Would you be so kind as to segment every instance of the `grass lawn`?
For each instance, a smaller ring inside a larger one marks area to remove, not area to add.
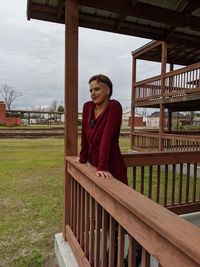
[[[63,141],[60,139],[37,139],[33,140],[23,139],[14,139],[6,140],[0,139],[0,212],[1,216],[0,225],[0,266],[4,267],[11,266],[21,267],[26,266],[45,266],[45,262],[48,262],[52,257],[54,252],[53,248],[54,234],[61,231],[62,206],[63,162]]]
[[[62,228],[62,209],[63,187],[63,139],[0,139],[0,213],[1,217],[0,224],[0,267],[37,267],[44,266],[48,267],[53,266],[51,263],[54,256],[54,234],[60,232]],[[126,152],[129,147],[129,138],[121,138],[120,144],[123,152]]]

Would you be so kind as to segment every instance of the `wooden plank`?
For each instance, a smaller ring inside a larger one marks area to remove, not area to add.
[[[194,168],[193,177],[193,188],[192,197],[192,201],[195,202],[196,201],[196,197],[197,185],[197,163],[194,163],[194,167],[192,168]]]
[[[85,193],[85,224],[84,222],[85,226],[85,230],[84,233],[85,237],[84,238],[84,251],[87,258],[88,258],[89,254],[89,195],[86,190]]]
[[[65,149],[65,155],[77,155],[77,128],[78,106],[78,27],[79,17],[78,4],[78,0],[69,0],[66,2],[65,13],[65,97],[64,95],[65,103],[65,136],[64,140],[65,144],[64,143]]]
[[[161,165],[170,164],[191,163],[199,163],[200,161],[200,151],[196,151],[194,152],[175,152],[177,153],[171,152],[156,152],[152,153],[150,152],[131,154],[123,154],[124,159],[126,166],[130,166],[131,167],[136,166],[140,166]]]
[[[102,248],[101,265],[102,267],[106,267],[107,261],[107,235],[108,215],[106,210],[104,209],[102,209]]]
[[[153,167],[151,166],[149,166],[149,176],[148,191],[148,198],[150,198],[151,200],[152,196],[152,179]]]
[[[172,207],[168,206],[167,209],[175,213],[176,214],[180,215],[181,214],[185,214],[195,212],[199,212],[200,210],[200,201],[196,202],[198,203],[192,203],[182,204],[176,205]]]
[[[100,255],[100,208],[99,204],[95,201],[95,235],[94,252],[94,265],[95,267],[99,267]]]
[[[129,242],[128,257],[128,266],[135,267],[136,267],[136,241],[130,234],[129,236]]]
[[[89,261],[92,267],[94,264],[94,200],[90,195],[90,227],[89,244]]]
[[[113,220],[112,216],[109,216],[110,220],[109,218],[109,267],[114,267],[115,261],[115,251],[116,247],[115,240],[115,229],[116,223],[114,219]]]
[[[150,255],[143,247],[142,249],[142,254],[141,267],[150,267]]]
[[[81,186],[81,207],[80,222],[80,245],[82,248],[83,250],[84,246],[84,237],[85,221],[85,211],[84,213],[85,209],[85,192],[83,188]]]
[[[70,208],[70,182],[70,178],[67,172],[67,164],[65,159],[67,155],[77,155],[77,123],[78,101],[78,19],[79,21],[78,12],[78,0],[69,0],[66,5],[65,14],[65,25],[66,23],[65,32],[65,89],[65,95],[64,99],[65,107],[64,138],[64,175],[64,200],[63,223],[63,234],[65,238],[66,225],[70,223],[70,216],[69,212]]]
[[[161,172],[160,169],[160,165],[158,165],[157,168],[157,175],[156,180],[157,178],[156,191],[156,202],[159,203],[160,199],[160,176]]]
[[[122,267],[124,266],[123,262],[124,256],[124,230],[122,226],[120,224],[118,227],[118,252],[117,265],[118,267]]]
[[[76,238],[69,225],[66,225],[66,237],[75,256],[77,260],[80,267],[91,267],[91,266],[88,261],[88,260],[79,244]]]

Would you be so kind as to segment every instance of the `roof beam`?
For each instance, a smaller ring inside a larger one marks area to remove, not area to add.
[[[155,21],[160,23],[164,23],[178,27],[189,27],[194,30],[200,30],[199,19],[198,17],[194,16],[192,16],[188,17],[185,13],[183,14],[179,12],[170,10],[164,8],[153,6],[149,4],[137,2],[133,2],[135,3],[129,10],[129,15],[144,19],[150,20],[151,21]],[[122,14],[126,13],[126,6],[128,6],[124,3],[128,1],[119,0],[118,1],[112,0],[106,1],[96,0],[90,1],[92,0],[79,0],[79,4],[83,6],[87,6],[100,9],[107,10],[120,14]]]
[[[57,16],[58,20],[61,20],[62,16],[62,14],[65,12],[63,12],[65,5],[65,0],[59,0],[59,2],[57,10]]]

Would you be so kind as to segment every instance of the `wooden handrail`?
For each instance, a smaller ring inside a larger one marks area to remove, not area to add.
[[[75,162],[75,157],[67,157],[67,172],[106,210],[123,226],[125,230],[141,244],[150,254],[155,256],[162,267],[169,267],[173,266],[180,267],[195,267],[199,266],[200,258],[200,233],[199,229],[151,200],[150,200],[115,179],[107,180],[97,178],[95,168],[87,164],[79,164]],[[153,156],[149,154],[149,159]]]
[[[198,136],[178,134],[163,133],[165,134],[162,134],[162,138],[174,140],[176,139],[180,140],[189,141],[199,142],[200,141],[200,137]],[[136,131],[135,131],[131,133],[133,134],[131,135],[138,136],[151,137],[155,138],[159,138],[158,133],[157,131],[157,133],[153,132]]]
[[[175,75],[181,74],[188,71],[194,70],[200,68],[200,63],[198,63],[200,62],[196,63],[186,67],[183,67],[179,69],[168,72],[164,74],[161,74],[165,77],[163,78],[173,77]],[[153,82],[157,80],[160,80],[161,79],[161,75],[156,75],[156,76],[146,79],[139,81],[134,83],[134,87],[135,87],[148,83]]]
[[[192,163],[196,162],[198,158],[199,160],[200,158],[200,153],[199,151],[189,152],[185,151],[187,152],[175,152],[177,153],[171,152],[156,152],[150,153],[152,152],[138,153],[138,152],[134,154],[123,154],[124,159],[127,167],[129,166],[133,167],[134,166],[143,166],[156,165],[171,164]]]

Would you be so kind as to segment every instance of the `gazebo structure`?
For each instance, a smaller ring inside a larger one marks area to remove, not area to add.
[[[135,267],[136,250],[137,242],[142,245],[142,256],[141,267],[151,266],[150,258],[154,255],[159,267],[169,267],[173,266],[180,267],[195,267],[200,266],[200,233],[199,229],[176,215],[192,212],[200,211],[200,193],[199,174],[200,152],[176,152],[138,153],[124,155],[128,173],[130,188],[116,180],[102,180],[96,178],[95,169],[91,166],[74,163],[77,152],[77,141],[78,87],[78,26],[158,40],[171,45],[178,50],[180,46],[183,51],[191,50],[198,51],[200,46],[200,1],[176,0],[171,1],[125,0],[114,1],[96,0],[29,0],[27,10],[28,19],[37,19],[61,23],[65,23],[65,56],[65,146],[64,214],[63,227],[63,238],[69,242],[80,266],[114,266],[115,257],[117,256],[117,266],[123,266],[125,243],[128,247],[128,266]],[[116,222],[118,223],[118,240],[117,255],[115,246]],[[161,88],[164,83],[161,79]],[[163,45],[163,50],[167,46]],[[167,53],[163,53],[164,58]]]
[[[131,147],[133,150],[146,151],[183,151],[200,150],[200,131],[186,132],[182,131],[172,131],[172,113],[183,111],[200,111],[200,86],[199,82],[200,78],[200,48],[196,49],[191,46],[186,49],[180,44],[179,46],[163,41],[153,41],[132,52],[133,62],[133,73],[132,96],[132,142]],[[160,109],[160,123],[159,132],[153,131],[135,131],[134,123],[135,117],[135,107],[156,108]],[[142,81],[136,81],[137,65],[137,59],[152,61],[161,63],[161,74]],[[164,129],[165,111],[168,113],[168,122],[167,129]],[[175,64],[183,67],[174,70],[174,66]],[[170,69],[167,73],[167,64],[169,64]]]

